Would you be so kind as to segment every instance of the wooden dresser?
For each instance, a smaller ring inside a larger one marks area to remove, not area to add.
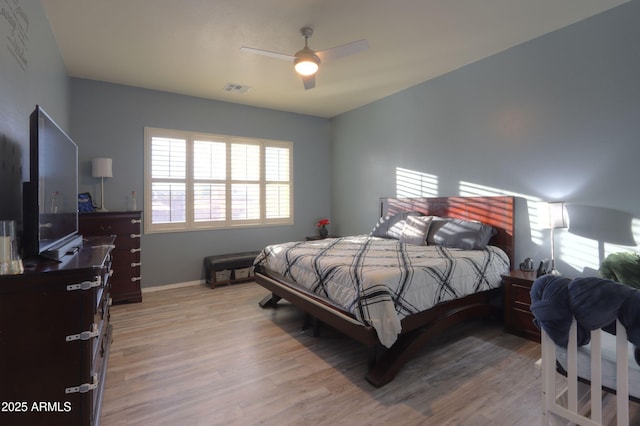
[[[116,235],[116,246],[112,253],[114,274],[111,279],[113,303],[130,302],[142,302],[141,283],[141,225],[142,211],[124,211],[122,212],[106,212],[84,213],[80,214],[79,223],[80,235],[93,236]]]
[[[61,262],[45,261],[30,264],[25,261],[25,273],[18,275],[0,275],[0,425],[95,425],[99,423],[103,391],[113,328],[109,323],[110,289],[109,285],[110,267],[110,252],[114,241],[111,236],[86,240],[82,248],[74,254],[64,256]]]

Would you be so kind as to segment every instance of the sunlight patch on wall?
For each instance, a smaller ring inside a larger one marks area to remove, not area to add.
[[[438,177],[435,175],[406,169],[398,167],[396,169],[396,195],[398,198],[417,197],[434,197],[438,195]]]
[[[598,269],[600,264],[600,260],[599,245],[598,241],[566,232],[556,233],[556,249],[557,253],[556,258],[567,264],[574,269],[582,272],[585,268]]]
[[[586,268],[598,270],[602,261],[610,254],[621,252],[640,252],[637,246],[632,246],[609,243],[567,232],[561,232],[556,234],[556,241],[557,259],[558,259],[579,271],[584,272]],[[632,230],[633,236],[636,242],[640,240],[640,219],[634,218],[632,221]]]
[[[527,205],[532,242],[538,245],[543,245],[545,234],[543,231],[548,220],[543,219],[546,205],[540,198],[528,195],[469,182],[461,181],[459,185],[459,194],[462,196],[512,196],[525,199],[527,201]]]
[[[640,253],[640,248],[638,245],[634,246],[623,245],[604,242],[604,257],[605,257],[613,253],[622,252],[633,252]],[[632,218],[631,229],[632,236],[637,245],[640,241],[640,219],[636,218]]]

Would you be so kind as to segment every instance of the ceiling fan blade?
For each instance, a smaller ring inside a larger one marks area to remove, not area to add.
[[[366,39],[361,40],[355,41],[331,48],[320,51],[315,52],[318,57],[324,62],[328,60],[332,60],[337,59],[348,56],[367,50],[370,47]]]
[[[305,90],[307,90],[315,88],[315,74],[308,76],[302,76],[303,83]]]
[[[265,50],[242,46],[239,50],[243,52],[257,54],[271,57],[292,62],[296,58],[293,56],[284,54]]]

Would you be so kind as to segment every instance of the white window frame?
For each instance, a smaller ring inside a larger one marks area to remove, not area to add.
[[[224,229],[252,226],[285,225],[294,223],[293,206],[293,142],[220,135],[149,127],[144,127],[144,225],[145,233],[158,233]],[[194,185],[202,180],[195,179],[193,171],[194,165],[193,157],[194,141],[207,141],[226,142],[226,177],[224,181],[226,186],[226,216],[224,220],[212,221],[194,221]],[[259,219],[231,219],[231,184],[244,182],[231,179],[231,144],[240,144],[260,146],[260,176],[258,181],[250,181],[259,184],[260,198],[260,207]],[[186,190],[186,218],[185,222],[160,223],[152,224],[152,184],[156,181],[169,181],[174,182],[184,182]],[[152,174],[152,141],[154,137],[181,139],[186,140],[186,177],[182,179],[153,179]],[[287,217],[266,218],[266,186],[273,183],[289,185],[289,213]],[[266,181],[265,150],[270,147],[289,150],[288,181]]]

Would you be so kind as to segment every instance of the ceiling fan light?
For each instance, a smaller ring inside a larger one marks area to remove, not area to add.
[[[312,51],[304,46],[306,48],[296,53],[296,58],[294,62],[294,68],[300,75],[307,76],[314,75],[317,71],[319,66],[320,60]]]
[[[312,75],[316,73],[318,69],[318,64],[310,60],[301,60],[296,62],[294,68],[299,74],[304,76],[308,76]]]

